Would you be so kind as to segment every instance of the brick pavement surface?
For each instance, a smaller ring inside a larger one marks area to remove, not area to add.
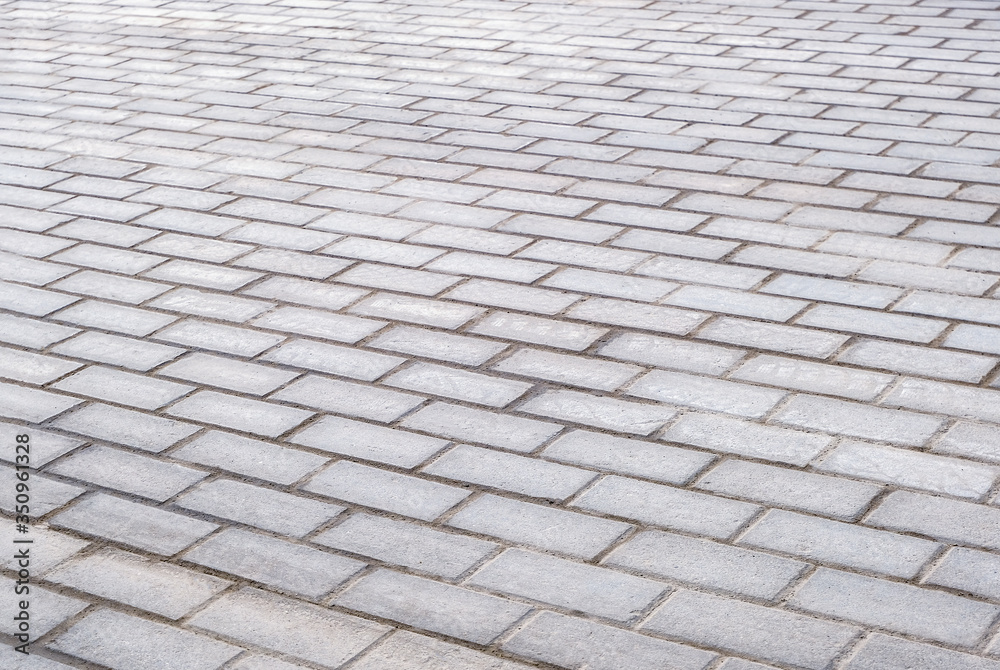
[[[5,670],[581,670],[1000,670],[1000,3],[993,0],[570,0],[558,2],[515,0],[0,0],[0,397],[2,542],[14,546],[15,434],[31,435],[31,657],[0,647]],[[12,644],[16,560],[2,559],[0,638]]]

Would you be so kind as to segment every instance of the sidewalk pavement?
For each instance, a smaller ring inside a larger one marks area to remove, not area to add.
[[[1000,377],[1000,3],[990,0],[779,1],[261,0],[0,1],[0,395],[4,543],[2,640],[33,652],[0,651],[5,670],[526,670],[1000,670]]]

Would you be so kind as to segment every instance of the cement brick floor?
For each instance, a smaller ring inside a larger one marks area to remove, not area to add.
[[[16,644],[15,539],[30,538],[30,657],[2,647],[3,670],[526,670],[1000,670],[1000,378],[1000,4],[991,0],[782,1],[262,0],[0,0],[0,414],[2,423],[3,641]],[[17,435],[30,436],[30,533],[17,534],[14,516]]]

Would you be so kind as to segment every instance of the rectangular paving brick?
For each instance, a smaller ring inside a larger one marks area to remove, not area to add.
[[[169,408],[168,413],[172,415],[187,419],[249,432],[269,437],[275,437],[297,426],[314,414],[312,412],[210,391],[201,391]]]
[[[53,644],[54,649],[118,670],[152,670],[157,667],[166,670],[213,670],[219,668],[242,651],[239,647],[199,634],[106,609],[101,609],[90,614],[56,639]],[[163,655],[164,649],[171,649],[171,654]]]
[[[860,575],[821,568],[795,594],[791,603],[802,609],[877,626],[950,644],[966,647],[972,646],[983,636],[998,613],[1000,607],[945,593]]]
[[[518,549],[509,549],[480,569],[467,580],[466,584],[522,597],[623,622],[633,620],[668,588],[665,584],[595,566],[581,564],[564,559]]]
[[[176,620],[207,601],[229,586],[228,581],[167,563],[157,562],[141,556],[111,548],[107,548],[64,564],[46,574],[48,580],[148,611]]]
[[[584,663],[596,670],[613,670],[624,667],[646,670],[660,669],[667,663],[680,670],[703,670],[717,657],[713,653],[585,620],[550,612],[543,612],[502,645],[505,650],[539,661],[553,663],[561,667],[572,667]]]
[[[601,562],[606,565],[637,571],[641,573],[763,600],[774,600],[777,595],[803,572],[806,567],[805,563],[732,547],[705,540],[657,531],[648,531],[637,535],[617,548]]]
[[[362,562],[286,541],[239,529],[228,528],[181,555],[183,560],[311,598],[318,598],[349,578],[366,566]]]
[[[772,510],[739,539],[741,544],[798,556],[804,559],[907,579],[915,576],[940,548],[939,544],[920,539],[780,510]]]
[[[386,618],[426,630],[481,644],[488,644],[532,609],[526,605],[463,588],[382,569],[366,576],[336,598],[334,602],[342,607]]]
[[[781,609],[763,607],[740,601],[691,591],[681,591],[675,595],[644,624],[641,629],[698,644],[710,644],[714,647],[770,662],[818,670],[825,668],[857,637],[859,629],[846,625],[808,617]]]
[[[354,657],[390,630],[387,626],[253,588],[246,587],[237,592],[224,595],[196,614],[190,622],[194,628],[209,631],[243,643],[261,647],[327,667],[335,667]]]
[[[432,521],[470,495],[470,491],[418,478],[394,473],[342,460],[320,473],[304,486],[305,490],[325,496],[426,521]]]
[[[95,493],[52,518],[53,525],[104,538],[133,547],[164,555],[172,555],[219,528],[216,524],[100,493]]]
[[[612,475],[604,478],[578,498],[572,505],[585,510],[637,520],[652,525],[720,538],[728,538],[761,509],[751,504],[714,497],[707,495]]]
[[[456,534],[443,532],[411,523],[365,514],[355,514],[345,521],[313,538],[313,542],[339,550],[376,559],[383,562],[404,566],[418,571],[449,578],[457,578],[496,550],[497,544]]]

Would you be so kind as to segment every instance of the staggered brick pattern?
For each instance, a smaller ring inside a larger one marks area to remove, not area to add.
[[[0,651],[4,670],[524,670],[528,667],[609,670],[1000,670],[1000,3],[990,0],[781,1],[517,0],[17,0],[0,2],[0,342],[3,542],[11,546],[14,435],[27,429],[33,440],[33,656]],[[2,559],[0,635],[11,642],[14,560]]]

